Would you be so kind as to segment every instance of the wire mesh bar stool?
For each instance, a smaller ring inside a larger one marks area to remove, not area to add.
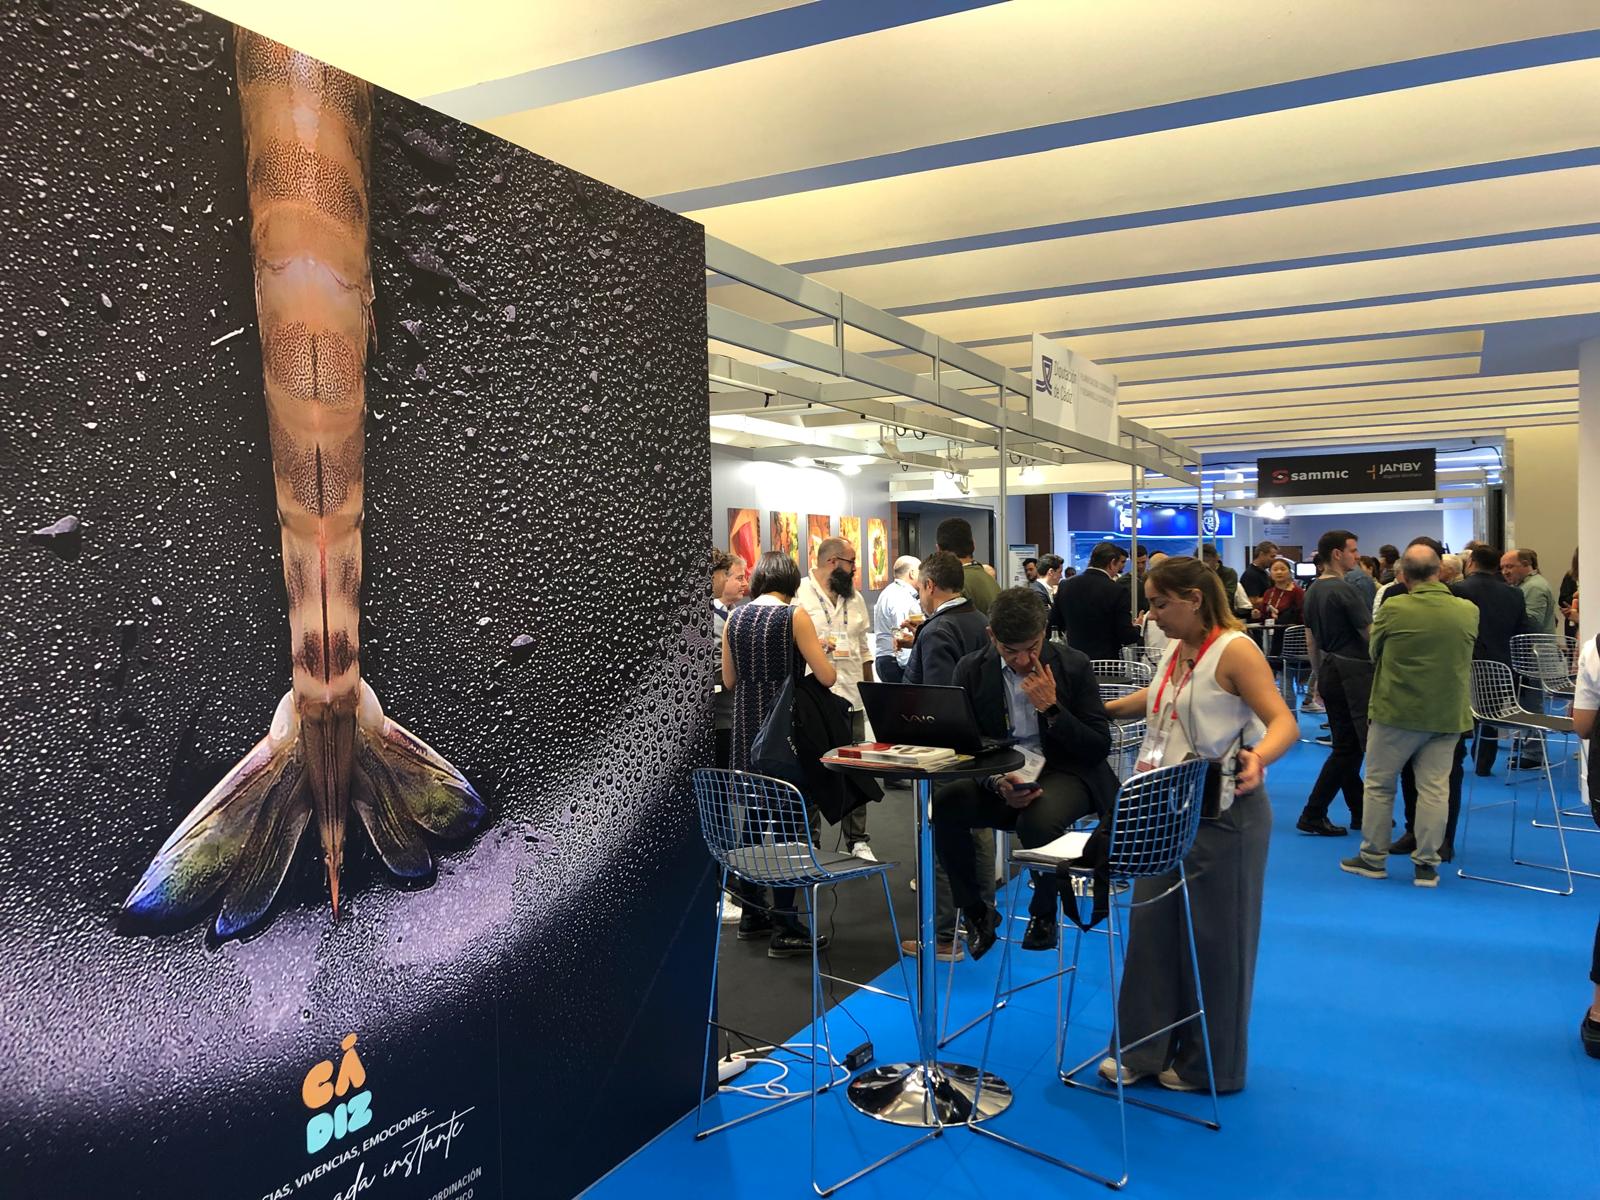
[[[1165,644],[1154,645],[1142,642],[1122,647],[1122,661],[1141,663],[1148,667],[1153,671],[1160,661],[1165,651]]]
[[[1282,668],[1280,683],[1283,698],[1292,710],[1296,708],[1296,685],[1303,671],[1305,674],[1305,691],[1308,696],[1311,692],[1315,678],[1312,665],[1306,627],[1302,624],[1285,626],[1283,633],[1279,660]]]
[[[1513,636],[1510,646],[1513,672],[1529,686],[1539,689],[1547,699],[1571,700],[1576,688],[1575,665],[1576,641],[1562,634],[1521,634]]]
[[[1147,663],[1122,660],[1091,660],[1091,672],[1096,680],[1102,702],[1124,697],[1151,685],[1154,669]],[[1137,752],[1145,737],[1146,723],[1143,716],[1123,719],[1113,719],[1111,727],[1112,743],[1108,758],[1119,779],[1127,775],[1133,764],[1130,760]]]
[[[1057,918],[1058,934],[1055,969],[1047,974],[1015,984],[1012,965],[1008,957],[1002,956],[1001,964],[1005,982],[993,1003],[952,1031],[950,1027],[957,963],[952,961],[947,978],[940,1036],[938,1045],[941,1050],[1007,1006],[1011,997],[1025,991],[1054,981],[1058,982],[1058,1011],[1062,1000],[1059,981],[1077,970],[1076,961],[1069,967],[1065,960],[1065,943],[1060,934],[1065,927],[1058,909]],[[1015,888],[1006,900],[999,940],[1014,941],[1012,930],[1016,922],[1027,924],[1032,916],[1025,908],[1019,910]],[[1011,880],[1013,872],[1011,843],[1015,836],[1014,831],[996,831],[1003,835],[1000,845],[1001,879]],[[1071,880],[1060,880],[1061,886],[1070,886],[1076,898],[1088,896],[1087,878],[1075,875]],[[959,945],[965,934],[964,915],[958,909],[955,942]],[[1111,936],[1110,931],[1096,926],[1093,932]],[[1115,884],[1114,888],[1126,890],[1126,884]]]
[[[1569,706],[1575,695],[1577,640],[1562,634],[1524,634],[1514,636],[1511,641],[1512,668],[1525,687],[1538,690],[1542,698],[1541,712],[1551,712],[1552,704]],[[1587,805],[1564,809],[1562,815],[1575,821],[1568,831],[1600,832],[1591,820]],[[1531,823],[1537,828],[1554,828],[1553,823],[1538,819],[1537,811]],[[1513,751],[1512,764],[1507,770],[1508,782],[1517,760]]]
[[[961,1036],[993,1016],[997,1010],[1006,1007],[1011,997],[1024,991],[1060,979],[1067,971],[1064,958],[1064,946],[1059,933],[1060,917],[1057,913],[1058,932],[1055,970],[1047,974],[1018,984],[1014,982],[1009,958],[1002,955],[1001,968],[1005,981],[991,1005],[954,1030],[950,1029],[955,981],[958,969],[957,961],[952,961],[947,976],[938,1047],[944,1049]],[[1018,922],[1027,923],[1031,918],[1025,909],[1018,911],[1016,889],[1012,890],[1006,901],[997,930],[997,940],[1013,941],[1013,925]],[[1014,873],[1011,847],[1014,831],[996,830],[999,840],[1000,879],[1009,881]],[[965,935],[965,914],[958,910],[954,944],[961,945]],[[997,890],[997,906],[1001,896]]]
[[[1471,664],[1471,703],[1474,720],[1494,740],[1500,740],[1502,734],[1519,735],[1539,743],[1546,789],[1555,816],[1554,825],[1561,851],[1562,865],[1544,864],[1517,858],[1516,840],[1519,822],[1519,797],[1514,789],[1509,799],[1474,806],[1475,775],[1464,800],[1458,851],[1465,862],[1468,827],[1474,810],[1511,805],[1510,859],[1516,865],[1565,874],[1567,887],[1561,889],[1467,872],[1464,865],[1457,870],[1458,877],[1555,895],[1572,895],[1575,875],[1600,878],[1594,873],[1572,868],[1565,838],[1566,829],[1549,764],[1548,736],[1572,734],[1573,719],[1533,712],[1521,704],[1518,685],[1511,668],[1501,662],[1474,660]]]
[[[1311,659],[1307,628],[1303,625],[1290,625],[1283,628],[1279,655],[1274,659],[1269,657],[1269,663],[1275,661],[1281,669],[1280,680],[1280,691],[1291,712],[1316,714],[1316,710],[1305,710],[1302,703],[1314,695],[1317,681],[1316,671]],[[1330,744],[1314,736],[1308,737],[1303,734],[1298,740],[1305,744]],[[1296,700],[1296,686],[1304,673],[1301,701]]]
[[[1202,811],[1207,762],[1197,758],[1137,775],[1121,784],[1110,821],[1108,864],[1112,887],[1107,912],[1108,988],[1112,1030],[1110,1054],[1116,1068],[1112,1088],[1077,1078],[1083,1071],[1095,1067],[1107,1052],[1100,1051],[1067,1070],[1064,1066],[1083,932],[1077,931],[1064,1006],[1058,1011],[1056,1047],[1057,1074],[1062,1083],[1117,1102],[1121,1136],[1121,1175],[1115,1178],[1063,1159],[1005,1135],[988,1126],[970,1125],[975,1131],[1069,1171],[1119,1190],[1130,1178],[1126,1109],[1131,1104],[1219,1131],[1221,1125],[1184,859],[1194,842]],[[1124,1046],[1117,1001],[1120,983],[1117,949],[1133,910],[1162,901],[1177,892],[1182,904],[1197,1003],[1197,1010]],[[1124,1053],[1191,1022],[1198,1023],[1204,1049],[1212,1115],[1209,1119],[1128,1095],[1122,1066]],[[1078,849],[1039,848],[1014,852],[1014,861],[1079,875],[1088,873],[1066,866]],[[1137,879],[1158,878],[1175,873],[1178,879],[1155,897],[1136,901],[1130,885]],[[989,1022],[981,1063],[986,1067],[997,1019]]]
[[[823,998],[822,980],[831,980],[906,1003],[916,1025],[910,977],[898,952],[900,937],[887,878],[893,862],[866,862],[847,854],[818,851],[812,840],[804,796],[793,784],[767,776],[716,768],[694,769],[691,778],[706,845],[722,874],[708,1011],[702,1082],[696,1108],[696,1141],[770,1113],[802,1099],[809,1099],[811,1112],[810,1159],[812,1189],[824,1197],[879,1168],[942,1131],[939,1126],[825,1188],[817,1180],[817,1096],[848,1080],[849,1072],[838,1078]],[[722,910],[730,874],[758,886],[799,889],[806,896],[806,914],[812,924],[810,1088],[706,1129],[704,1115],[714,1033],[725,1028],[715,1018]],[[905,989],[904,995],[822,972],[816,939],[819,890],[845,881],[877,876],[881,882]],[[818,1080],[818,1050],[826,1054],[827,1080]]]

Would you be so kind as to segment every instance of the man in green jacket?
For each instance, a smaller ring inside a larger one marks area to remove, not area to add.
[[[1539,571],[1537,554],[1534,550],[1512,548],[1501,559],[1501,572],[1506,581],[1521,589],[1525,598],[1529,633],[1557,633],[1560,616],[1557,599],[1548,581]]]
[[[975,542],[970,523],[965,518],[952,517],[941,522],[936,531],[935,538],[937,549],[955,554],[963,564],[964,578],[963,593],[976,610],[986,615],[1000,590],[997,580],[985,570],[982,565],[974,562]]]
[[[1449,778],[1459,737],[1471,727],[1470,672],[1479,619],[1478,607],[1453,595],[1439,580],[1440,556],[1428,545],[1412,545],[1400,561],[1408,592],[1392,596],[1378,611],[1369,637],[1374,668],[1369,715],[1361,853],[1340,862],[1343,871],[1371,879],[1386,879],[1394,797],[1399,775],[1411,763],[1418,789],[1413,860],[1415,886],[1434,888],[1448,813]]]

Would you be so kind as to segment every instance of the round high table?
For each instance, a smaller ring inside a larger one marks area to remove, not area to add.
[[[916,1001],[919,1061],[882,1065],[862,1072],[849,1084],[848,1099],[858,1110],[876,1119],[900,1125],[930,1128],[986,1119],[1006,1110],[1011,1101],[1010,1087],[991,1072],[981,1074],[975,1066],[938,1060],[935,901],[936,884],[931,819],[933,783],[985,777],[1017,770],[1025,764],[1022,755],[1011,749],[990,751],[946,769],[932,771],[902,770],[880,764],[825,762],[830,770],[861,773],[882,780],[906,779],[915,785],[917,932]]]

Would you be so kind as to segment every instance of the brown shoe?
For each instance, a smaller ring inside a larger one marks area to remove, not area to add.
[[[949,963],[963,960],[965,956],[963,949],[952,940],[940,939],[936,941],[936,961]],[[919,951],[919,943],[914,939],[906,939],[901,942],[901,949],[904,954],[915,957]]]

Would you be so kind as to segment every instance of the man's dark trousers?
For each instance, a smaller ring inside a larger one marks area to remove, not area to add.
[[[958,780],[936,791],[933,804],[935,850],[949,877],[954,903],[964,912],[971,912],[983,904],[979,890],[979,868],[970,831],[973,827],[1015,831],[1022,846],[1032,849],[1055,840],[1082,818],[1096,814],[1098,810],[1087,786],[1074,774],[1045,768],[1038,781],[1044,790],[1025,809],[1012,808],[981,780]],[[1053,874],[1037,874],[1029,914],[1054,919],[1058,886]]]

